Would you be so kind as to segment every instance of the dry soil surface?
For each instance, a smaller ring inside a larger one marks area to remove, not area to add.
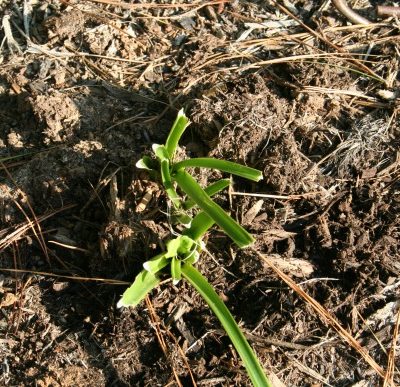
[[[166,281],[135,309],[116,309],[117,300],[148,258],[158,253],[173,231],[167,212],[169,202],[159,184],[134,167],[137,160],[151,149],[151,144],[164,142],[177,111],[183,107],[192,122],[183,139],[180,153],[188,157],[210,156],[241,163],[262,170],[265,178],[258,184],[234,177],[231,192],[218,195],[217,201],[256,237],[254,249],[240,250],[216,227],[208,234],[208,252],[202,255],[198,266],[230,308],[276,386],[359,386],[400,385],[399,356],[395,350],[400,301],[400,222],[399,25],[397,19],[375,20],[372,1],[356,1],[359,12],[375,22],[370,25],[352,25],[329,3],[318,1],[266,1],[123,2],[63,0],[1,1],[0,8],[2,27],[0,34],[0,264],[0,385],[10,386],[250,386],[241,362],[215,317],[188,283]],[[328,311],[376,363],[375,369],[333,329],[332,324],[294,291],[257,254],[267,257]],[[197,175],[203,186],[221,176],[214,172]]]

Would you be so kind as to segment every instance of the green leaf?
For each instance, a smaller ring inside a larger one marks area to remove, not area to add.
[[[118,308],[138,305],[146,296],[149,292],[155,288],[160,282],[159,278],[153,274],[143,269],[136,277],[133,283],[124,293],[122,297],[119,301],[117,305]]]
[[[174,122],[166,142],[165,146],[168,152],[170,159],[173,158],[180,139],[187,126],[190,124],[189,120],[186,116],[182,108],[178,113],[178,114]]]
[[[157,163],[152,159],[148,156],[144,156],[136,163],[136,167],[140,169],[142,169],[153,170],[157,168]]]
[[[166,246],[167,248],[166,258],[171,258],[177,256],[178,254],[178,250],[180,246],[181,242],[179,238],[180,237],[177,237],[167,242]]]
[[[182,169],[181,168],[173,177],[179,186],[208,216],[212,218],[225,233],[240,247],[244,247],[248,246],[254,242],[254,238],[241,226],[224,211],[220,206],[213,202],[207,194],[198,184],[193,177]]]
[[[168,265],[169,261],[167,258],[165,253],[164,253],[157,255],[148,261],[147,261],[143,264],[143,268],[147,271],[153,274],[156,274],[166,266]]]
[[[192,220],[191,216],[190,216],[182,210],[179,208],[174,207],[173,209],[172,207],[171,218],[171,223],[174,224],[181,224],[186,227],[190,227]]]
[[[176,285],[181,279],[181,266],[182,262],[177,257],[173,257],[171,261],[171,275],[173,280],[173,284]]]
[[[195,244],[195,243],[190,237],[183,235],[178,237],[178,238],[180,241],[180,245],[178,249],[178,254],[186,254],[190,252]]]
[[[200,256],[200,252],[198,250],[194,250],[182,261],[186,262],[184,263],[193,264],[197,262]]]
[[[262,172],[256,169],[241,165],[233,162],[211,158],[195,158],[191,159],[184,160],[173,165],[172,173],[180,169],[190,167],[201,167],[215,169],[235,175],[240,176],[253,181],[260,181],[263,177]]]
[[[238,353],[241,358],[251,380],[255,387],[273,387],[265,373],[254,352],[231,314],[223,302],[203,275],[190,264],[183,264],[181,269],[183,275],[200,294],[218,318],[231,340]]]
[[[175,257],[181,254],[183,255],[186,254],[190,253],[191,250],[195,243],[190,237],[185,235],[182,235],[167,242],[167,253],[165,254],[166,258],[170,258]]]
[[[231,182],[230,179],[221,179],[216,182],[211,184],[204,189],[208,196],[212,196],[216,194],[224,189],[229,186]],[[183,203],[183,209],[188,210],[195,206],[195,202],[193,200],[189,199]]]
[[[204,235],[215,223],[213,219],[203,211],[200,211],[193,219],[189,228],[184,230],[183,234],[188,236],[192,239],[196,241],[200,240]]]

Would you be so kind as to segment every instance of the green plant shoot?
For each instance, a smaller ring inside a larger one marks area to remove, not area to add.
[[[175,211],[175,217],[185,228],[182,234],[166,242],[166,251],[157,255],[143,264],[143,269],[136,277],[132,285],[124,293],[117,307],[137,306],[153,289],[159,285],[161,276],[169,274],[176,286],[183,277],[197,290],[218,318],[231,340],[239,354],[254,386],[259,387],[269,387],[271,384],[264,372],[254,352],[229,311],[212,287],[197,269],[193,266],[197,261],[204,246],[202,238],[215,223],[241,248],[246,247],[253,243],[254,239],[237,221],[232,218],[217,204],[210,197],[229,186],[231,180],[225,179],[216,182],[203,189],[197,182],[185,169],[195,167],[217,169],[224,172],[254,181],[262,180],[262,173],[255,169],[228,161],[209,158],[197,158],[174,162],[175,153],[180,139],[190,122],[182,110],[180,110],[167,139],[165,145],[153,144],[153,151],[156,159],[145,156],[137,162],[136,167],[150,170],[154,176],[158,176]],[[185,211],[193,210],[197,213],[193,218]],[[180,196],[177,187],[187,195],[186,199]]]

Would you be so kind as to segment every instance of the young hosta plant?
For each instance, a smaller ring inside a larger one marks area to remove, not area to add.
[[[158,286],[160,282],[160,276],[169,272],[175,285],[183,277],[197,290],[213,311],[223,326],[239,354],[254,386],[261,387],[267,387],[271,385],[260,364],[254,352],[226,306],[206,279],[193,265],[199,258],[203,245],[202,238],[215,223],[240,247],[246,247],[254,242],[254,238],[210,198],[225,188],[231,183],[229,179],[220,180],[203,189],[191,175],[185,169],[189,167],[211,168],[256,181],[262,180],[262,173],[258,170],[227,161],[210,158],[193,158],[174,163],[174,157],[179,140],[189,123],[182,109],[178,114],[164,146],[154,143],[153,148],[157,162],[149,157],[144,157],[137,163],[137,167],[153,170],[160,178],[173,207],[176,219],[186,227],[182,234],[166,243],[166,251],[157,255],[143,264],[143,270],[137,275],[133,284],[127,289],[118,303],[118,307],[135,306],[142,301],[151,290]],[[199,212],[192,218],[185,212],[197,205]],[[185,200],[178,193],[176,186],[188,196]]]

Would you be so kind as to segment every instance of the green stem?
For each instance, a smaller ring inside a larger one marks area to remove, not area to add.
[[[167,194],[170,199],[176,208],[180,208],[181,202],[180,203],[180,198],[176,191],[174,187],[171,179],[169,165],[169,160],[165,159],[161,161],[161,179]]]
[[[200,294],[218,318],[231,340],[242,360],[252,382],[255,387],[272,387],[272,385],[265,374],[254,352],[226,306],[218,296],[213,288],[202,274],[190,264],[183,264],[181,270],[182,270],[182,274]]]
[[[183,235],[188,236],[195,241],[200,240],[204,235],[214,224],[214,220],[203,211],[200,211],[193,219],[189,228],[183,231]]]

